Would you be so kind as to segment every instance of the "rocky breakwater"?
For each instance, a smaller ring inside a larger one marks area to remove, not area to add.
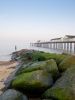
[[[66,55],[62,54],[55,54],[47,53],[39,51],[29,50],[20,50],[22,51],[15,52],[12,58],[14,58],[14,60],[18,60],[19,62],[19,67],[16,71],[6,90],[4,92],[0,97],[0,100],[75,100],[75,56]]]

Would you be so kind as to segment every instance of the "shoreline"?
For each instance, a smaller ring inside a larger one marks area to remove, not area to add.
[[[12,61],[8,60],[10,61],[0,61],[0,94],[1,94],[3,89],[5,88],[5,84],[4,83],[13,71],[15,71],[15,70],[17,63],[16,61]]]

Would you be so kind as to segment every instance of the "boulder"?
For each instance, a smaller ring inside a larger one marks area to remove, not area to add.
[[[58,67],[61,72],[62,70],[62,72],[69,68],[74,66],[75,68],[75,56],[70,56],[66,58],[59,64],[59,66]]]
[[[14,79],[15,75],[20,68],[21,67],[20,64],[17,64],[17,65],[14,71],[11,73],[10,74],[4,82],[5,88],[6,89],[10,88],[11,81]]]
[[[54,58],[58,66],[66,57],[69,57],[69,55],[60,54],[56,54]]]
[[[32,52],[34,50],[25,49],[21,49],[21,50],[13,52],[11,55],[11,60],[18,60],[16,59],[22,55],[24,55],[29,52]]]
[[[37,62],[26,65],[22,67],[21,68],[17,73],[17,75],[28,72],[30,72],[38,70],[44,70],[51,74],[53,77],[54,78],[56,78],[59,74],[58,68],[56,63],[53,59],[49,59],[51,60]]]
[[[30,52],[29,50],[29,52],[21,54],[20,57],[21,61],[25,63],[26,63],[27,60],[28,62],[31,61],[45,61],[50,59],[54,59],[58,65],[62,60],[63,60],[67,57],[65,56],[69,56],[67,55],[61,54],[49,53],[38,51],[34,51]]]
[[[26,96],[19,92],[15,90],[11,89],[10,89],[6,91],[0,96],[0,100],[28,100]]]
[[[44,93],[42,97],[45,98],[52,98],[54,100],[75,100],[75,67],[72,67],[68,69],[64,72],[62,77],[56,81],[56,82],[53,86],[53,87],[49,89]]]
[[[50,73],[46,73],[48,72],[41,70],[37,70],[35,71],[24,73],[21,74],[16,76],[15,79],[13,79],[11,86],[11,87],[19,90],[25,93],[31,94],[35,94],[38,95],[42,93],[43,92],[53,84],[53,80]]]

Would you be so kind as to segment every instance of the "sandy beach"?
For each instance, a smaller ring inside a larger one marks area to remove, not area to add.
[[[5,87],[4,82],[13,71],[14,71],[17,64],[17,62],[9,61],[0,61],[0,95],[2,93],[2,89]]]

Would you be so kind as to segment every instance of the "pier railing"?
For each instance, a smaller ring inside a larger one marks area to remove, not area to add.
[[[52,42],[41,42],[33,43],[30,45],[37,47],[46,48],[56,50],[60,50],[64,53],[68,53],[75,54],[75,41],[66,41],[54,42],[50,41]]]

